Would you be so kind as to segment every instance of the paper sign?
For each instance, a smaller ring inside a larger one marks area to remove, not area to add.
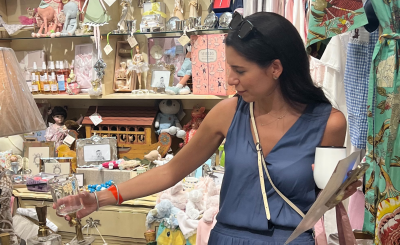
[[[110,54],[113,50],[111,46],[108,44],[104,47],[104,50],[106,54],[106,55]]]
[[[131,47],[131,48],[135,47],[138,43],[136,39],[134,38],[136,37],[130,36],[127,40]]]
[[[190,42],[190,38],[185,34],[181,36],[178,40],[181,45],[184,46]]]
[[[117,0],[104,0],[111,8],[111,5]]]
[[[71,146],[75,140],[75,138],[70,135],[67,135],[65,139],[64,138],[63,143],[69,146]]]
[[[101,116],[99,115],[101,114],[95,113],[93,114],[89,117],[95,126],[96,126],[102,122],[103,121]]]

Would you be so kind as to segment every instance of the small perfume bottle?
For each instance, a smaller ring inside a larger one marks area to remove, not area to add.
[[[51,88],[50,89],[50,84],[48,80],[48,74],[46,64],[47,63],[43,62],[42,67],[42,69],[40,73],[40,83],[42,91],[42,93],[46,94],[50,94]]]
[[[32,78],[32,86],[31,84],[32,90],[32,94],[37,95],[35,94],[39,94],[40,88],[40,82],[39,78],[40,72],[38,71],[36,62],[34,62],[33,65],[33,70],[31,74]]]
[[[49,232],[49,228],[46,226],[47,206],[36,206],[36,210],[39,222],[39,224],[38,235],[30,238],[27,241],[27,245],[62,245],[62,239],[61,235],[54,233],[50,234]]]

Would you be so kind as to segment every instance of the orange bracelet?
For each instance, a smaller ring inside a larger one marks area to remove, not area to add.
[[[113,185],[106,190],[108,190],[112,193],[115,198],[117,202],[116,205],[120,205],[123,201],[123,199],[120,193],[119,192],[118,187],[115,185]]]

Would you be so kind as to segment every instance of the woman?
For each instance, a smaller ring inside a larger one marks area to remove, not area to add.
[[[261,244],[283,244],[301,220],[301,216],[278,195],[267,178],[260,184],[258,157],[258,149],[265,159],[273,182],[280,191],[304,213],[309,209],[316,198],[312,167],[316,146],[343,146],[346,129],[346,121],[342,113],[332,108],[322,90],[314,86],[309,73],[309,62],[302,40],[297,31],[289,21],[279,15],[271,13],[257,13],[242,20],[241,16],[235,15],[231,23],[233,28],[226,40],[226,59],[231,68],[228,83],[235,86],[239,96],[221,101],[208,113],[193,139],[168,163],[117,186],[123,200],[138,198],[162,191],[172,186],[204,163],[216,150],[225,138],[226,168],[221,193],[220,211],[217,217],[217,223],[210,236],[209,244]],[[78,217],[83,217],[98,209],[95,194],[81,194],[85,209],[78,212]],[[106,190],[97,193],[99,207],[116,204],[116,198],[111,191]],[[309,232],[303,234],[291,244],[314,244],[313,235]],[[251,125],[251,103],[254,103],[255,127]],[[352,185],[347,194],[352,194],[360,183],[356,182]],[[263,185],[267,195],[264,200],[261,190]],[[260,144],[256,144],[259,135]],[[256,26],[251,31],[251,25]]]

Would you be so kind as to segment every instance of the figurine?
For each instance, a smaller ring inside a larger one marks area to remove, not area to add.
[[[120,65],[120,69],[118,70],[117,77],[117,78],[121,79],[119,78],[126,78],[126,71],[127,73],[126,69],[127,65],[126,62],[121,62]]]
[[[17,156],[13,155],[10,157],[11,165],[11,169],[15,175],[16,173],[17,175],[19,168],[19,161]]]
[[[84,26],[83,21],[80,21],[78,25],[79,25],[79,30],[78,28],[75,32],[75,35],[79,36],[86,35],[93,35],[93,33],[91,29],[91,26],[85,25]]]
[[[66,90],[69,95],[75,95],[80,93],[80,86],[76,81],[76,74],[75,76],[74,71],[71,67],[71,71],[69,77],[68,79],[67,77],[67,85]]]
[[[183,128],[183,129],[186,133],[186,138],[185,136],[184,142],[179,145],[181,148],[187,144],[195,134],[206,115],[205,111],[205,107],[194,106],[191,114],[192,118],[191,121],[186,124]]]
[[[140,91],[142,87],[141,84],[141,77],[142,73],[147,71],[149,68],[147,63],[145,62],[144,61],[143,55],[140,53],[140,49],[139,45],[137,45],[135,51],[136,49],[136,53],[133,58],[132,61],[133,64],[129,67],[128,68],[129,71],[135,71],[137,75],[139,85],[139,89]],[[145,85],[144,87],[147,88],[146,83],[146,81],[144,81]]]
[[[60,36],[60,32],[56,31],[58,24],[56,14],[54,9],[47,3],[43,0],[42,0],[39,6],[39,8],[37,8],[37,16],[36,20],[39,27],[40,26],[38,33],[32,33],[32,37],[45,37],[49,36],[53,37]],[[45,32],[43,33],[42,34],[44,28]]]
[[[21,24],[24,25],[32,25],[37,23],[35,16],[37,12],[36,8],[27,8],[28,17],[24,16],[20,16],[19,19]]]
[[[174,16],[175,16],[181,20],[184,20],[183,13],[183,4],[182,0],[175,0]]]
[[[181,104],[176,100],[164,100],[160,102],[159,107],[160,111],[157,115],[155,122],[155,128],[159,130],[156,131],[157,135],[165,132],[171,135],[175,135],[179,138],[184,138],[186,134],[181,125],[177,116],[181,109]]]
[[[166,93],[171,95],[175,95],[179,94],[183,95],[188,94],[191,92],[189,87],[187,86],[186,85],[189,79],[191,78],[192,74],[191,50],[191,45],[189,44],[188,43],[187,49],[187,53],[184,61],[180,69],[177,74],[179,78],[180,77],[181,77],[180,82],[175,86],[171,87],[167,87],[165,90]]]
[[[117,25],[118,27],[118,33],[125,33],[127,32],[126,28],[126,22],[128,11],[129,6],[131,2],[132,1],[126,0],[122,0],[121,4],[120,5],[122,6],[122,10],[120,20]]]
[[[50,123],[49,122],[49,126],[46,130],[45,137],[47,142],[48,141],[54,141],[55,143],[55,147],[56,149],[62,144],[64,139],[67,135],[68,131],[64,125],[64,121],[67,116],[67,112],[64,108],[59,106],[55,106],[52,110],[51,115],[55,122],[54,124]]]
[[[63,12],[65,16],[65,20],[62,32],[61,33],[62,36],[68,36],[66,35],[72,36],[75,32],[78,24],[77,19],[79,11],[79,7],[78,6],[75,2],[71,1],[64,5],[62,12]]]
[[[189,18],[197,18],[198,16],[198,0],[190,0],[189,5]]]

